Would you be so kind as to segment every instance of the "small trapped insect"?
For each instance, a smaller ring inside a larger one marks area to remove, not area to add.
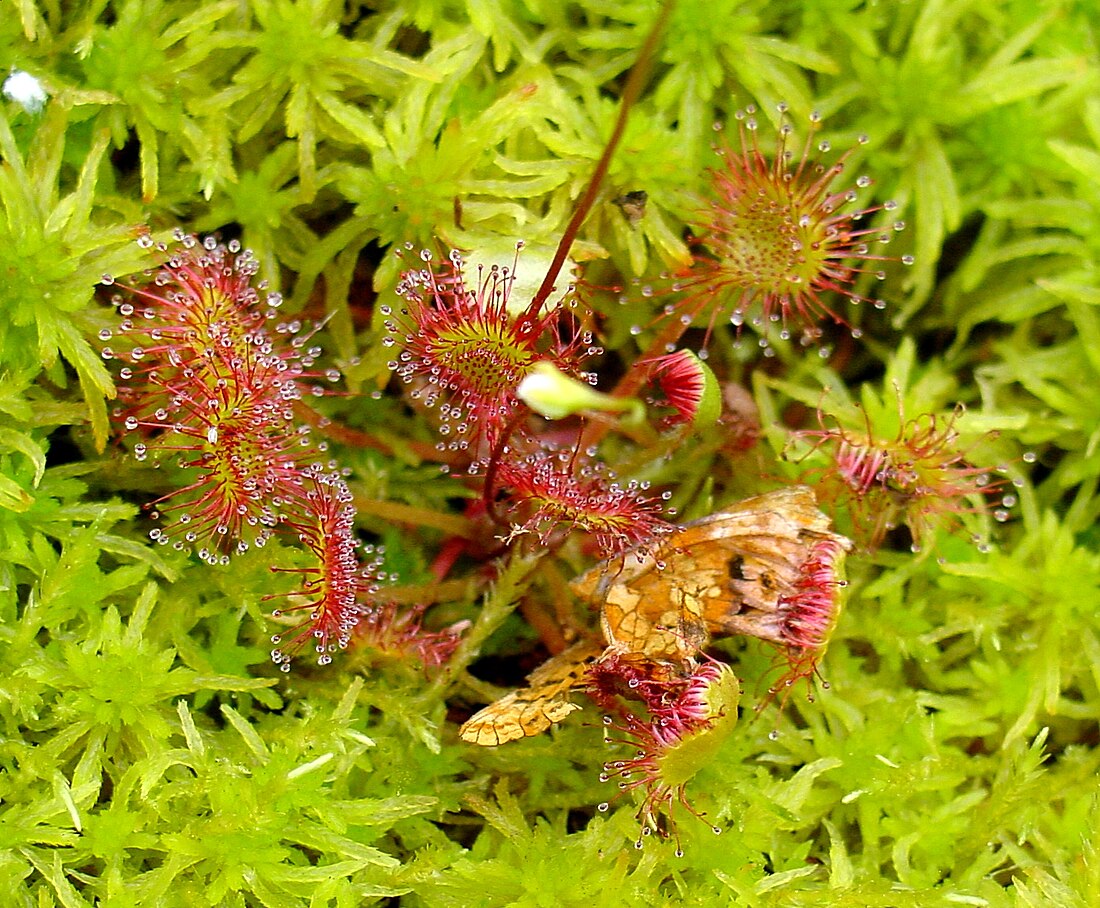
[[[812,673],[840,613],[844,558],[852,543],[831,530],[829,518],[818,509],[811,489],[795,486],[756,496],[681,527],[659,541],[602,562],[570,583],[574,595],[598,610],[604,641],[603,659],[663,665],[681,674],[688,673],[711,636],[752,635],[782,647],[791,664],[791,675],[783,683]],[[576,644],[533,673],[526,688],[510,694],[479,713],[463,727],[462,737],[475,743],[495,745],[521,736],[508,730],[520,726],[542,731],[580,707],[572,703],[567,710],[555,705],[571,689],[582,686],[585,668],[599,651],[586,643]],[[541,719],[524,724],[518,717],[533,704]]]
[[[635,190],[616,197],[612,201],[620,210],[629,225],[634,228],[645,216],[648,194],[643,190]]]

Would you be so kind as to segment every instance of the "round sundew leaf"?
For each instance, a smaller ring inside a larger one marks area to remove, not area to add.
[[[669,788],[674,789],[684,785],[712,760],[732,732],[737,722],[740,693],[740,681],[731,669],[723,664],[718,679],[710,685],[706,695],[709,707],[710,723],[661,754],[658,761],[662,783]]]

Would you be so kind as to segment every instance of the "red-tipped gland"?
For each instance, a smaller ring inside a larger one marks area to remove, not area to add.
[[[962,530],[962,515],[991,513],[998,522],[1007,520],[1016,496],[1006,492],[1007,480],[990,468],[972,465],[955,426],[965,409],[960,404],[947,418],[927,413],[907,421],[899,414],[901,424],[895,439],[878,439],[868,422],[863,431],[850,430],[836,423],[828,427],[820,413],[821,429],[795,433],[794,438],[815,439],[811,451],[827,446],[832,464],[822,471],[824,481],[838,487],[851,501],[857,530],[871,548],[880,545],[886,533],[902,522],[909,528],[913,551],[921,551],[938,529]],[[971,534],[981,550],[989,550],[980,534]],[[997,496],[998,504],[990,507],[986,496]]]
[[[621,644],[613,642],[589,668],[586,674],[586,691],[598,706],[606,712],[620,712],[622,705],[619,698],[642,701],[649,709],[660,705],[663,700],[675,696],[677,691],[681,690],[685,679],[685,665],[695,666],[694,660],[678,665],[650,658],[643,654],[630,651]]]
[[[416,658],[426,670],[436,668],[448,662],[461,640],[461,635],[470,625],[470,621],[461,621],[440,630],[428,630],[423,625],[424,606],[416,606],[402,609],[396,603],[388,602],[380,605],[360,622],[358,636],[364,644],[382,655],[403,660],[409,657]]]
[[[696,253],[692,267],[677,275],[674,287],[684,293],[682,300],[666,306],[666,314],[679,319],[685,328],[705,316],[709,328],[724,318],[739,327],[748,320],[765,334],[775,322],[781,324],[781,336],[787,336],[792,324],[802,326],[807,342],[821,334],[817,324],[823,317],[847,325],[828,297],[834,293],[856,304],[869,300],[877,309],[885,305],[882,300],[864,298],[855,288],[857,277],[868,272],[881,279],[886,275],[876,263],[894,259],[872,252],[872,244],[885,245],[904,225],[901,221],[885,228],[859,226],[859,221],[880,210],[894,210],[893,202],[865,209],[844,210],[857,200],[857,189],[871,185],[870,177],[857,177],[854,189],[833,189],[854,149],[844,152],[830,167],[813,159],[809,136],[797,162],[787,145],[793,129],[785,120],[780,126],[776,151],[769,159],[758,144],[755,110],[751,107],[738,116],[740,150],[721,145],[717,150],[725,162],[711,172],[712,198],[697,224]],[[830,144],[821,141],[817,150],[827,153]],[[819,121],[815,116],[810,125],[816,130]]]
[[[654,541],[673,529],[661,516],[661,500],[647,496],[648,483],[635,481],[621,485],[603,465],[586,460],[575,450],[550,450],[542,449],[526,456],[499,460],[495,474],[495,493],[503,494],[511,525],[511,537],[533,533],[541,544],[548,545],[555,534],[576,531],[589,534],[601,557],[609,557]]]
[[[283,298],[276,292],[265,292],[266,283],[254,281],[260,266],[249,249],[243,250],[235,240],[223,245],[213,237],[199,238],[176,230],[176,245],[155,242],[145,234],[138,243],[167,257],[163,265],[124,282],[105,274],[103,283],[124,290],[113,298],[122,319],[117,330],[104,329],[99,338],[106,343],[117,337],[127,348],[116,353],[111,347],[103,347],[104,359],[120,358],[130,363],[121,396],[140,405],[146,396],[164,398],[188,370],[210,371],[209,383],[239,379],[232,370],[258,368],[278,377],[284,386],[318,374],[310,370],[321,348],[305,346],[310,336],[300,321],[274,323]],[[323,376],[331,382],[340,376],[332,369]],[[246,380],[257,384],[257,376],[245,375]],[[148,377],[151,386],[142,383]]]
[[[844,561],[853,544],[845,537],[822,529],[804,529],[798,536],[798,548],[763,573],[753,572],[757,594],[743,598],[744,585],[735,584],[740,601],[734,609],[726,611],[716,618],[712,630],[723,635],[735,634],[755,637],[781,647],[789,669],[769,693],[774,694],[801,678],[813,675],[838,621],[843,606],[843,591],[847,585],[844,575]]]
[[[411,395],[433,409],[438,405],[439,429],[449,449],[478,451],[478,443],[484,439],[491,446],[519,410],[516,388],[538,362],[549,362],[567,374],[577,375],[581,351],[592,342],[587,334],[576,333],[561,306],[534,317],[527,308],[518,312],[511,297],[514,280],[511,268],[492,266],[486,274],[480,267],[476,284],[467,284],[460,255],[453,252],[447,266],[431,266],[431,253],[423,252],[426,267],[404,272],[397,292],[407,303],[398,314],[385,306],[386,345],[401,348],[397,358],[388,365],[405,382],[412,385]]]
[[[607,716],[605,723],[612,733],[607,740],[634,748],[634,758],[605,762],[601,781],[617,779],[620,792],[641,790],[643,795],[637,814],[642,834],[636,845],[641,848],[644,837],[654,832],[667,836],[670,825],[674,835],[675,821],[671,811],[678,804],[698,819],[703,817],[687,800],[686,787],[698,772],[710,764],[732,732],[737,720],[740,685],[733,671],[723,663],[708,661],[687,678],[670,682],[664,687],[651,683],[635,687],[642,691],[648,720],[620,708],[620,721]],[[608,810],[607,802],[599,805],[601,811]]]
[[[792,591],[780,598],[777,616],[778,641],[784,646],[790,668],[773,690],[791,686],[799,679],[813,675],[835,629],[843,605],[843,589],[848,585],[842,571],[849,540],[838,536],[830,536],[819,540],[814,544],[807,559],[799,567],[798,578]]]
[[[650,381],[656,384],[664,398],[663,402],[674,410],[674,414],[662,419],[662,426],[667,427],[687,424],[700,431],[716,424],[722,409],[721,393],[718,382],[713,372],[702,359],[690,350],[684,349],[654,359],[642,361],[638,365],[648,368]]]
[[[297,495],[301,482],[301,451],[292,437],[267,431],[261,427],[230,427],[220,430],[213,424],[204,436],[190,430],[179,433],[183,441],[190,435],[194,442],[172,445],[173,450],[193,453],[194,457],[181,465],[200,471],[195,481],[162,497],[150,505],[156,516],[173,516],[173,520],[165,526],[150,531],[150,537],[161,544],[200,545],[199,556],[212,563],[227,563],[229,557],[216,551],[233,543],[239,552],[253,545],[262,546],[270,536],[288,496]],[[162,440],[159,444],[162,450],[169,446]]]
[[[302,380],[316,374],[310,371],[320,348],[305,348],[309,336],[296,321],[267,328],[281,301],[277,293],[261,297],[262,283],[253,285],[258,263],[234,241],[224,246],[211,237],[202,239],[176,231],[176,245],[158,244],[145,234],[138,243],[167,255],[167,262],[131,285],[105,277],[104,281],[126,291],[113,299],[121,317],[118,330],[101,332],[104,342],[118,336],[123,349],[103,348],[104,359],[121,359],[119,400],[124,404],[115,413],[127,431],[140,433],[133,452],[139,460],[155,454],[180,455],[181,466],[200,472],[185,488],[157,499],[163,513],[172,513],[176,521],[151,532],[157,542],[196,543],[206,561],[226,561],[217,551],[234,544],[238,550],[266,541],[285,501],[300,492],[302,465],[324,448],[311,442],[308,430],[298,425],[292,408],[302,398]]]
[[[260,266],[249,250],[242,250],[238,242],[220,243],[213,237],[200,238],[176,230],[174,246],[155,242],[147,234],[139,238],[139,245],[156,250],[167,257],[163,265],[145,273],[143,281],[123,282],[104,275],[104,284],[121,286],[137,304],[118,298],[122,323],[118,334],[142,337],[152,342],[144,346],[147,356],[163,365],[181,366],[210,347],[216,346],[226,351],[251,342],[245,337],[272,318],[283,299],[276,293],[261,294],[266,285],[254,282]]]
[[[276,572],[297,574],[305,579],[296,591],[264,599],[289,599],[291,604],[273,612],[273,618],[295,621],[291,630],[272,637],[272,659],[284,672],[290,671],[290,659],[312,639],[319,664],[328,664],[336,650],[346,648],[359,621],[373,610],[372,599],[377,592],[381,552],[368,547],[362,551],[375,559],[364,567],[359,558],[360,544],[354,533],[355,510],[351,494],[343,478],[314,469],[308,475],[300,499],[296,504],[298,513],[284,521],[310,553],[315,563],[299,569],[273,568]],[[304,620],[294,620],[304,613]]]

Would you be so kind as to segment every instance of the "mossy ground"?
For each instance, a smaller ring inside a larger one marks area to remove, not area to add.
[[[50,94],[38,113],[5,98],[0,109],[0,898],[11,905],[400,905],[1091,906],[1100,898],[1100,635],[1100,62],[1100,13],[1093,0],[915,0],[907,2],[681,0],[595,212],[581,234],[593,285],[650,278],[684,260],[683,228],[704,192],[714,129],[750,103],[766,121],[785,100],[798,137],[816,108],[836,149],[869,135],[847,170],[875,177],[866,202],[894,199],[907,225],[890,252],[916,256],[910,269],[891,262],[873,290],[889,307],[845,310],[863,337],[831,329],[829,358],[777,341],[771,357],[719,330],[710,344],[714,372],[753,389],[766,431],[755,451],[734,457],[714,434],[657,467],[635,466],[694,517],[799,471],[779,460],[787,424],[814,427],[813,410],[857,401],[888,426],[900,395],[907,415],[968,405],[960,426],[979,455],[1022,480],[1014,518],[996,529],[989,554],[946,532],[918,559],[900,538],[874,556],[850,558],[851,591],[811,703],[801,690],[738,727],[690,788],[693,803],[726,832],[681,818],[682,858],[655,836],[637,851],[634,806],[626,798],[597,814],[606,749],[591,707],[545,736],[485,750],[458,741],[455,724],[491,692],[465,672],[517,684],[542,651],[514,605],[552,592],[591,561],[564,562],[536,589],[526,560],[507,562],[489,587],[472,561],[437,591],[430,623],[476,622],[450,671],[438,673],[352,651],[322,669],[301,659],[287,677],[270,664],[265,595],[282,590],[269,566],[294,564],[293,546],[275,543],[219,569],[150,545],[142,504],[172,488],[176,468],[134,462],[109,421],[114,385],[95,338],[117,319],[98,281],[152,264],[133,241],[139,224],[241,237],[294,312],[328,320],[320,338],[352,392],[317,404],[336,420],[384,444],[332,447],[351,474],[363,538],[386,544],[388,569],[415,599],[469,489],[423,456],[431,429],[391,383],[374,299],[393,291],[397,246],[504,251],[523,238],[534,261],[555,243],[612,125],[619,88],[657,8],[655,0],[334,2],[330,0],[89,0],[73,3],[0,0],[0,67],[31,72]],[[607,375],[639,356],[650,305],[641,292],[628,307],[597,295]],[[763,647],[726,645],[751,705],[775,669]],[[611,199],[644,188],[647,214],[633,225]]]

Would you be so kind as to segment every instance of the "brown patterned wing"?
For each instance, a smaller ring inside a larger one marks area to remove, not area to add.
[[[528,676],[528,685],[509,694],[482,709],[461,726],[459,733],[463,740],[483,746],[495,746],[541,733],[581,707],[568,699],[570,692],[582,684],[587,668],[603,651],[603,646],[584,639],[543,663]]]
[[[800,568],[815,540],[827,537],[848,541],[829,532],[830,520],[817,507],[813,493],[807,486],[795,486],[756,496],[684,526],[654,546],[629,552],[621,559],[600,564],[572,582],[571,587],[578,597],[601,609],[602,622],[609,644],[621,644],[626,650],[664,661],[685,661],[706,639],[708,633],[728,634],[744,632],[746,615],[755,612],[774,612],[781,597],[791,594]]]
[[[702,603],[692,585],[670,582],[669,569],[662,560],[667,553],[664,544],[648,549],[638,549],[618,558],[601,563],[571,583],[571,588],[577,596],[600,610],[601,625],[608,644],[620,652],[638,655],[661,662],[684,663],[705,643],[706,634],[702,617]]]
[[[720,635],[741,634],[761,635],[762,617],[777,614],[783,598],[794,595],[804,565],[818,541],[832,539],[844,552],[852,548],[849,540],[830,531],[830,519],[819,510],[811,490],[804,486],[795,486],[746,500],[691,525],[693,530],[700,531],[724,552],[724,577],[716,570],[708,579],[712,581],[705,597],[704,618],[709,632]],[[707,541],[699,539],[697,544],[708,545]]]

